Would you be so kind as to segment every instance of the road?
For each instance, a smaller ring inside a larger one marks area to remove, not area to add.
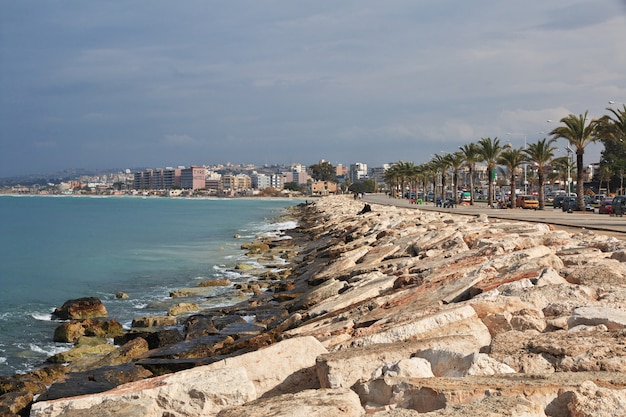
[[[418,205],[412,204],[406,199],[395,199],[382,194],[366,194],[362,200],[366,202],[387,205],[394,205],[399,207],[416,208],[423,210],[444,212],[476,216],[483,214],[493,218],[545,223],[569,229],[588,229],[620,238],[626,240],[626,217],[620,217],[581,212],[568,213],[548,206],[545,210],[501,209],[490,208],[484,203],[478,203],[473,206],[458,206],[454,208],[447,208],[437,207],[432,203]]]

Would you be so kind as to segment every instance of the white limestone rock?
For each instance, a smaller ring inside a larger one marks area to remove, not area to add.
[[[218,417],[329,417],[361,417],[365,414],[357,394],[349,389],[330,389],[308,390],[292,394],[286,394],[279,396],[259,399],[248,404],[226,408],[219,412]]]
[[[626,328],[626,311],[597,306],[577,307],[573,312],[573,314],[568,321],[569,329],[581,325],[597,326],[603,324],[609,329],[621,329]]]

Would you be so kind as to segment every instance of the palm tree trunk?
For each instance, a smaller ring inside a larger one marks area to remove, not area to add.
[[[510,194],[511,202],[511,208],[516,208],[516,192],[515,175],[515,171],[513,168],[511,171],[511,190]]]
[[[544,180],[543,167],[539,167],[538,173],[539,197],[539,209],[542,210],[545,208],[545,199]]]
[[[584,173],[583,168],[583,152],[579,153],[578,150],[576,154],[577,158],[577,203],[579,211],[585,211],[584,194],[584,186],[583,177]]]

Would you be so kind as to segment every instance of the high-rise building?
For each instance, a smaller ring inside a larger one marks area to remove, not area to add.
[[[254,189],[261,190],[267,188],[269,188],[271,184],[270,177],[264,174],[255,172],[255,173],[251,175],[251,187]]]
[[[184,189],[197,190],[206,188],[206,168],[197,166],[190,166],[192,167],[181,169],[181,187]]]
[[[357,162],[350,165],[349,172],[349,178],[352,183],[359,182],[367,178],[367,164],[358,162]]]

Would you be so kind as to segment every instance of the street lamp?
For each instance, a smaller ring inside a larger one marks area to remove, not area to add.
[[[567,182],[568,196],[570,196],[572,192],[572,185],[571,170],[572,158],[573,150],[568,146],[566,146],[566,150],[568,154],[568,162],[567,166],[568,174]]]

